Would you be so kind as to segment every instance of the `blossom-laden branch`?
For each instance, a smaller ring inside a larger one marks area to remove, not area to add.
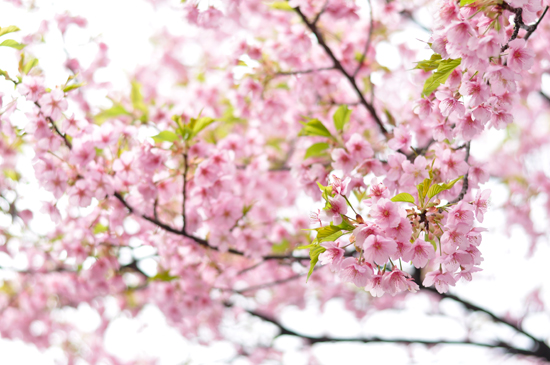
[[[293,9],[300,17],[304,23],[316,37],[319,44],[332,61],[335,69],[339,70],[349,82],[352,87],[355,91],[361,103],[366,109],[379,127],[381,132],[385,135],[387,135],[388,131],[377,114],[377,113],[373,105],[367,101],[358,86],[354,76],[346,71],[341,62],[337,59],[332,50],[327,44],[322,34],[319,30],[316,23],[310,22],[301,10],[299,6]]]
[[[504,2],[500,6],[502,9],[507,10],[515,14],[514,21],[514,30],[510,38],[506,44],[502,46],[501,51],[502,53],[509,48],[509,43],[517,38],[520,29],[527,30],[524,39],[527,41],[530,37],[536,30],[538,26],[546,14],[549,7],[547,6],[538,20],[533,24],[529,25],[525,24],[522,16],[523,8],[515,8],[511,6],[508,3]]]
[[[220,248],[210,245],[207,240],[195,236],[188,233],[183,230],[178,230],[156,219],[145,214],[138,214],[133,207],[129,205],[122,195],[118,192],[114,192],[114,197],[118,199],[128,210],[132,214],[136,214],[147,221],[154,224],[165,231],[188,238],[203,247],[216,251],[220,251]],[[310,259],[306,257],[298,257],[290,255],[266,255],[261,257],[262,260],[285,260],[300,261]],[[243,252],[230,248],[226,251],[232,254],[240,256],[245,256],[247,255]]]

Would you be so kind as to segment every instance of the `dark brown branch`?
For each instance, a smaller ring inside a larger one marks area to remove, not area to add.
[[[312,24],[316,25],[319,20],[321,16],[325,11],[328,5],[329,1],[330,0],[326,0],[322,8],[319,12],[315,17],[312,23]]]
[[[57,134],[64,140],[64,142],[69,149],[72,149],[72,145],[70,141],[67,138],[65,134],[61,133],[61,132],[57,127],[53,120],[48,116],[45,116],[45,118],[51,125],[54,129]],[[35,105],[39,108],[41,108],[40,104],[38,102],[34,102]],[[42,111],[40,109],[39,113],[43,115]]]
[[[168,232],[188,238],[201,246],[215,251],[219,251],[218,247],[211,246],[207,240],[197,237],[172,227],[156,219],[145,214],[140,214],[136,213],[135,209],[129,205],[119,192],[115,192],[114,197],[118,199],[129,211],[132,214],[138,215],[142,218],[156,225],[160,228]],[[290,255],[269,255],[261,257],[264,260],[290,260],[294,261],[309,260],[309,257],[297,257]],[[230,249],[226,252],[241,256],[245,256],[244,253],[234,249]]]
[[[489,348],[502,349],[509,353],[547,358],[535,352],[516,348],[506,343],[499,341],[495,343],[488,343],[474,342],[467,339],[455,341],[441,340],[425,340],[406,338],[398,338],[390,339],[375,337],[361,338],[363,337],[347,338],[337,338],[324,336],[322,337],[316,337],[305,335],[289,329],[281,324],[279,321],[257,311],[247,310],[249,314],[272,324],[278,328],[280,333],[276,336],[287,335],[303,338],[310,346],[317,343],[336,342],[346,342],[377,343],[420,344],[431,345],[469,345]]]
[[[368,0],[368,2],[370,13],[370,23],[368,36],[366,44],[356,69],[352,75],[354,79],[362,68],[363,64],[371,44],[374,25],[373,13],[372,8],[372,4],[371,0]]]
[[[530,351],[521,350],[525,354],[540,357],[550,361],[550,348],[545,342],[538,339],[526,332],[520,327],[496,315],[490,311],[465,300],[455,295],[448,293],[438,293],[437,290],[431,287],[422,287],[422,290],[431,292],[441,297],[453,300],[463,305],[467,309],[471,311],[486,313],[494,322],[503,324],[510,327],[517,332],[531,339],[535,344],[534,350]],[[522,353],[521,351],[516,353]]]
[[[468,176],[469,178],[469,171],[464,175],[463,179],[463,183],[461,191],[457,197],[457,198],[450,202],[450,204],[454,204],[459,202],[463,199],[467,192],[469,187]],[[466,153],[465,160],[467,164],[470,156],[470,143],[472,142],[467,142],[466,145]]]
[[[509,43],[517,38],[520,29],[526,30],[527,32],[524,38],[526,42],[535,31],[542,20],[546,14],[548,10],[548,6],[547,6],[539,19],[534,24],[530,25],[525,24],[522,17],[523,8],[515,8],[511,6],[508,3],[504,2],[498,6],[504,10],[508,10],[514,14],[514,30],[510,38],[505,45],[501,47],[501,52],[503,52],[509,48]]]
[[[359,98],[361,103],[368,111],[382,132],[386,135],[389,133],[378,116],[373,106],[365,98],[358,86],[354,77],[346,71],[339,60],[335,56],[330,47],[326,43],[316,24],[310,22],[302,12],[299,7],[293,8],[309,29],[316,37],[319,44],[324,50],[325,52],[333,62],[334,68],[340,71],[349,82]]]
[[[550,97],[541,90],[540,92],[539,90],[539,94],[549,103],[550,103]]]

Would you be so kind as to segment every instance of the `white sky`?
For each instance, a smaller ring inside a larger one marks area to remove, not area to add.
[[[36,30],[42,19],[69,10],[72,15],[83,15],[89,22],[88,29],[91,34],[100,36],[109,46],[110,68],[102,76],[118,85],[127,85],[127,74],[142,60],[147,60],[152,49],[148,44],[148,37],[161,25],[177,26],[182,20],[176,12],[152,13],[150,4],[134,0],[100,0],[90,1],[58,0],[54,1],[36,0],[41,12],[27,13],[0,1],[0,26],[17,25],[26,33]],[[491,232],[486,234],[481,248],[485,259],[482,265],[484,271],[471,283],[458,285],[453,291],[466,299],[490,309],[501,315],[507,312],[520,313],[522,309],[521,299],[530,291],[542,285],[544,299],[550,303],[550,292],[540,269],[546,267],[550,252],[546,243],[541,244],[528,267],[524,260],[528,240],[519,230],[514,230],[511,239],[500,233],[504,220],[501,212],[492,211],[486,215],[484,226],[491,228]],[[343,312],[343,303],[338,300],[331,301],[322,315],[318,312],[315,303],[310,304],[305,312],[291,307],[284,311],[281,321],[292,329],[311,335],[330,335],[343,337],[363,335],[375,335],[388,338],[409,336],[430,339],[461,339],[464,334],[459,320],[423,315],[423,309],[431,305],[421,294],[410,299],[407,304],[410,309],[404,312],[379,312],[359,324],[351,314]],[[224,342],[214,343],[208,347],[198,345],[184,339],[174,330],[168,327],[163,316],[157,308],[149,306],[134,320],[123,315],[112,323],[105,338],[107,348],[123,359],[129,360],[140,354],[160,356],[160,364],[203,364],[224,363],[234,355],[232,347]],[[497,360],[484,350],[470,346],[450,346],[434,351],[419,345],[413,345],[415,362],[410,362],[407,348],[391,345],[323,344],[315,346],[313,350],[322,364],[356,364],[373,363],[396,364],[486,364],[493,363],[520,364],[518,360]],[[18,341],[0,340],[1,365],[52,364],[63,354],[56,348],[41,353],[35,347]],[[53,37],[48,40],[48,49],[44,48],[39,56],[41,68],[51,70],[51,84],[65,82],[59,55],[63,53],[60,40]],[[300,341],[286,336],[276,340],[274,346],[284,351],[283,364],[305,364],[309,360],[300,349]],[[524,329],[544,339],[549,335],[550,323],[548,314],[532,315],[524,322]],[[73,55],[89,52],[83,45],[86,40],[86,32],[71,26],[67,34],[68,47]],[[66,311],[68,317],[84,326],[94,326],[93,312],[85,304],[78,309]],[[253,320],[251,325],[240,323],[230,330],[236,336],[250,336],[250,330],[273,333],[273,327]],[[498,139],[493,137],[472,144],[474,155],[482,153],[496,144]],[[441,311],[455,317],[462,313],[462,308],[454,303],[443,302]],[[387,49],[386,58],[378,60],[389,67],[396,67],[393,47],[380,46]],[[505,192],[490,183],[493,193],[493,206],[498,206]],[[38,201],[40,192],[30,185],[25,193],[29,201]],[[479,340],[495,339],[496,330],[480,331]],[[0,69],[9,68],[2,63],[10,49],[0,49]],[[488,320],[482,316],[474,320],[481,325]],[[415,32],[408,35],[412,42],[419,35]],[[5,90],[6,84],[0,83],[0,91]],[[523,339],[518,336],[517,340],[520,345]],[[507,333],[500,328],[498,333]],[[545,80],[546,88],[550,80]]]

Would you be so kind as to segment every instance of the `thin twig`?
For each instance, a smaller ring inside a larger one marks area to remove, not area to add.
[[[325,42],[324,38],[318,29],[316,24],[310,22],[302,12],[300,7],[293,8],[309,29],[316,37],[319,44],[324,50],[325,52],[333,62],[335,68],[340,71],[349,82],[359,98],[362,104],[368,111],[384,135],[388,135],[388,131],[384,126],[381,120],[378,116],[373,106],[365,98],[358,86],[353,76],[346,71],[339,60],[336,57],[329,46]]]
[[[530,25],[525,24],[522,17],[523,8],[515,8],[505,2],[502,3],[498,5],[501,9],[511,11],[514,15],[514,30],[510,38],[505,45],[501,47],[501,52],[503,52],[509,48],[509,43],[517,38],[520,29],[523,29],[527,31],[526,35],[523,37],[526,42],[535,31],[542,20],[546,14],[548,10],[548,5],[545,9],[543,13],[539,19],[534,24]]]
[[[133,207],[129,205],[119,192],[115,192],[114,197],[118,199],[129,211],[132,214],[138,215],[142,218],[156,225],[160,228],[168,232],[188,238],[203,247],[216,251],[220,251],[218,247],[212,246],[209,244],[207,240],[194,236],[188,233],[174,228],[156,219],[145,214],[138,214]],[[290,255],[269,255],[261,257],[264,260],[290,260],[294,261],[309,260],[309,257],[297,257]],[[242,252],[231,248],[226,252],[241,256],[247,256]]]
[[[374,25],[373,13],[372,8],[372,4],[371,0],[367,0],[368,2],[370,13],[370,23],[368,36],[366,44],[364,50],[361,55],[361,57],[357,66],[357,67],[352,76],[355,78],[361,69],[371,44]]]
[[[463,199],[467,192],[469,187],[468,176],[469,178],[469,171],[464,175],[463,179],[463,183],[461,191],[457,197],[457,198],[450,202],[450,204],[454,204],[457,203]],[[470,141],[466,143],[466,152],[465,161],[467,164],[470,156],[470,146],[471,142]]]
[[[332,66],[330,67],[325,67],[314,69],[303,70],[291,71],[282,71],[275,73],[277,74],[274,75],[279,76],[295,75],[302,74],[314,73],[316,72],[329,70],[333,70],[336,68]]]
[[[188,157],[186,151],[183,155],[184,163],[183,181],[182,196],[182,220],[183,218],[182,232],[185,233],[186,231],[186,194],[187,184],[188,162]]]

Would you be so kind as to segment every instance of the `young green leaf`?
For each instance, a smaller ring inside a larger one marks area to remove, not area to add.
[[[318,258],[320,254],[326,251],[325,247],[320,246],[316,246],[316,247],[310,249],[310,250],[309,254],[311,259],[310,266],[310,267],[306,281],[307,282],[313,271],[315,266],[318,261]]]
[[[432,71],[438,68],[439,64],[440,63],[442,59],[441,55],[440,55],[436,53],[431,56],[430,60],[425,60],[418,62],[416,62],[417,66],[413,69],[421,69],[427,72],[428,71]]]
[[[445,183],[432,185],[429,189],[427,193],[428,199],[429,200],[443,191],[448,190],[452,188],[456,182],[463,178],[461,176],[456,179],[449,182],[450,183]]]
[[[19,31],[20,29],[16,26],[13,25],[5,27],[0,27],[0,36],[10,33]]]
[[[439,85],[443,84],[447,79],[455,68],[459,66],[461,62],[461,58],[456,59],[448,59],[440,61],[437,69],[425,82],[422,94],[425,97],[429,95],[439,87]]]
[[[206,117],[202,117],[198,119],[193,123],[192,124],[193,136],[197,135],[198,133],[211,124],[216,120],[214,118]]]
[[[476,0],[461,0],[459,6],[460,4],[460,7],[466,6],[472,4],[476,2]]]
[[[130,98],[132,102],[132,104],[135,110],[139,110],[143,112],[147,112],[147,108],[144,102],[144,99],[141,90],[141,84],[134,80],[134,81],[131,82],[131,91]]]
[[[65,86],[63,89],[64,92],[67,92],[85,85],[87,84],[84,82],[81,83]]]
[[[304,158],[305,159],[312,157],[317,157],[323,155],[324,151],[329,148],[329,144],[324,142],[320,142],[314,144],[307,149]]]
[[[415,203],[415,199],[414,198],[411,194],[404,192],[398,194],[392,198],[391,199],[392,202],[408,202],[413,204]]]
[[[25,74],[28,74],[30,70],[34,67],[38,65],[39,62],[38,59],[34,58],[32,60],[28,62],[23,66],[21,71]]]
[[[341,105],[334,114],[333,117],[334,124],[337,130],[342,131],[345,125],[345,124],[349,122],[352,110],[348,109],[348,105]]]
[[[274,2],[269,4],[269,7],[273,9],[280,10],[289,11],[293,11],[294,9],[285,1],[276,1]]]
[[[103,111],[99,113],[95,116],[96,121],[100,122],[100,123],[106,120],[106,119],[115,118],[124,115],[130,115],[130,114],[123,106],[119,104],[115,104],[109,109]]]
[[[23,44],[21,44],[16,41],[11,39],[8,39],[0,43],[0,46],[5,46],[13,48],[20,50],[24,48],[26,46]]]
[[[311,119],[306,123],[302,123],[304,126],[300,132],[298,136],[320,136],[325,137],[334,138],[328,130],[322,123],[322,122],[317,119]]]
[[[163,131],[158,134],[152,137],[156,142],[165,142],[163,141],[172,142],[178,140],[178,136],[176,133],[169,131]]]
[[[103,225],[99,223],[94,226],[93,231],[94,234],[97,234],[101,233],[106,232],[110,229],[108,227]]]

